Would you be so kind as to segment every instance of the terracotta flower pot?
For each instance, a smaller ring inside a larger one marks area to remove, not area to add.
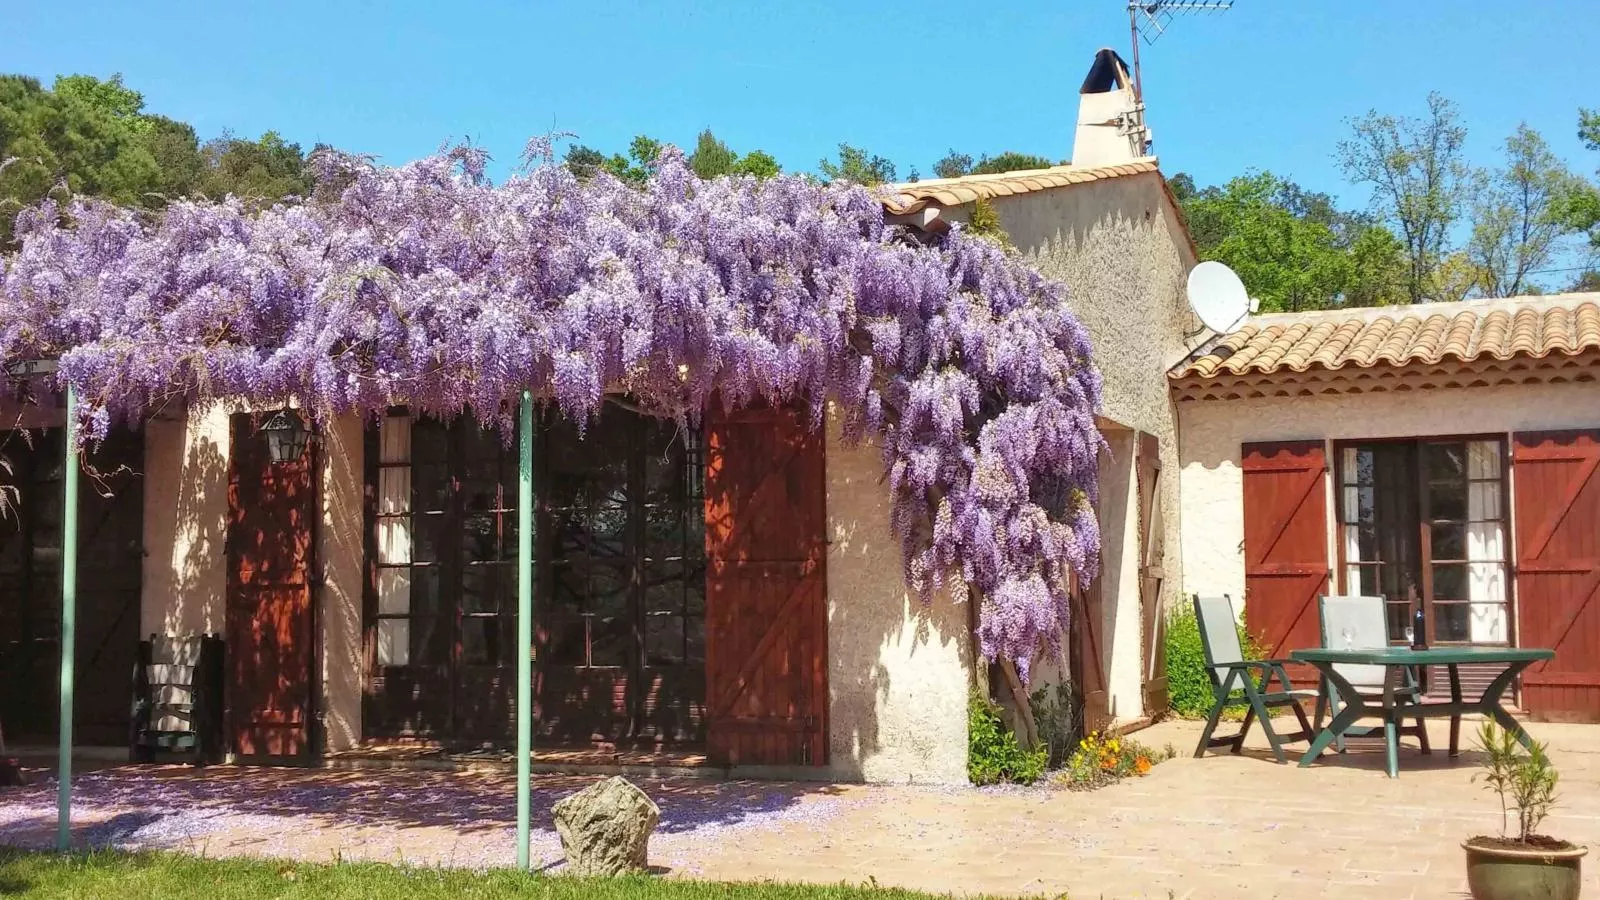
[[[1578,900],[1581,888],[1581,859],[1587,852],[1587,847],[1575,846],[1563,849],[1502,846],[1495,843],[1477,843],[1475,838],[1461,844],[1466,851],[1468,883],[1473,900]]]

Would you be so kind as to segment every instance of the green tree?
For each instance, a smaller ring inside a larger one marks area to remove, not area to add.
[[[762,150],[754,150],[740,157],[736,163],[734,170],[736,174],[752,176],[758,179],[765,179],[774,177],[782,172],[781,167],[776,158]]]
[[[133,132],[143,132],[151,127],[150,119],[143,115],[144,99],[142,94],[126,87],[119,72],[104,82],[92,76],[77,74],[57,77],[53,86],[54,95],[64,100],[87,104]]]
[[[952,148],[946,156],[935,162],[933,167],[934,177],[944,179],[961,177],[971,173],[974,163],[974,158],[969,154],[959,153]]]
[[[227,134],[206,143],[201,151],[206,165],[197,186],[197,193],[214,198],[232,195],[246,200],[271,203],[293,196],[308,197],[315,183],[305,164],[305,156],[298,144],[286,142],[277,132],[269,131],[253,142]]]
[[[838,161],[824,159],[820,161],[819,168],[826,181],[843,180],[866,186],[892,182],[896,181],[896,168],[892,162],[880,156],[869,154],[866,150],[841,142],[838,146]]]
[[[1476,285],[1487,297],[1514,296],[1536,288],[1529,276],[1547,266],[1557,252],[1560,239],[1572,230],[1568,220],[1561,214],[1569,194],[1578,189],[1577,180],[1537,132],[1523,123],[1505,143],[1505,166],[1478,178],[1473,205],[1473,227],[1465,254],[1477,272]]]
[[[1413,303],[1433,297],[1440,268],[1450,251],[1450,230],[1460,217],[1470,172],[1461,155],[1466,133],[1455,104],[1437,93],[1429,94],[1427,115],[1420,118],[1393,116],[1372,111],[1350,122],[1351,136],[1338,144],[1336,160],[1350,182],[1371,187],[1371,208],[1399,237],[1407,255],[1406,291]]]
[[[1052,167],[1057,164],[1046,157],[1007,151],[992,158],[986,155],[973,166],[971,173],[977,175],[1002,173]]]
[[[1570,192],[1563,199],[1557,212],[1565,225],[1572,230],[1587,234],[1591,247],[1600,248],[1600,192],[1592,182],[1578,178]],[[1579,113],[1578,136],[1588,150],[1600,152],[1600,109],[1580,108]]]
[[[738,160],[738,155],[728,148],[727,144],[715,137],[711,130],[705,129],[698,137],[695,150],[688,158],[689,165],[701,179],[710,179],[735,173]]]
[[[1224,262],[1238,273],[1252,296],[1260,300],[1263,311],[1298,311],[1340,305],[1372,305],[1395,302],[1400,267],[1399,244],[1384,228],[1338,210],[1327,195],[1310,192],[1267,171],[1234,178],[1225,185],[1196,189],[1188,176],[1175,176],[1183,191],[1185,215],[1201,257]]]

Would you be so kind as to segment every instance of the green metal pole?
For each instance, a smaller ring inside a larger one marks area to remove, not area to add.
[[[518,565],[517,673],[517,868],[526,871],[530,866],[530,799],[532,720],[533,570],[533,450],[534,434],[532,392],[524,391],[520,403],[519,419]]]
[[[78,496],[79,469],[77,447],[77,405],[75,392],[68,386],[66,398],[66,426],[63,479],[63,521],[61,539],[62,574],[62,613],[60,643],[60,680],[57,849],[64,852],[70,848],[71,803],[76,599],[77,582]]]

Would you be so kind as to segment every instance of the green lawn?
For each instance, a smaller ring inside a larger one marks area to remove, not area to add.
[[[688,900],[692,898],[735,898],[753,900],[914,900],[933,895],[865,886],[816,886],[761,883],[741,884],[685,881],[648,877],[607,880],[590,880],[502,871],[480,874],[452,870],[405,868],[380,864],[325,865],[275,861],[205,859],[174,854],[78,853],[65,856],[0,848],[0,897],[138,900],[145,898],[173,900],[265,900],[269,898],[335,900],[409,900],[415,898],[478,900],[623,900]]]

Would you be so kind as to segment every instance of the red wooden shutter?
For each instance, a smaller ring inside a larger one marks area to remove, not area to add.
[[[710,757],[727,764],[822,765],[827,762],[827,619],[825,567],[826,537],[824,448],[821,434],[810,430],[788,410],[751,409],[729,414],[714,412],[706,423],[707,475],[705,488],[707,569],[706,603],[707,741]]]
[[[1139,500],[1140,568],[1140,600],[1143,642],[1143,702],[1145,715],[1155,717],[1167,709],[1169,701],[1164,643],[1166,612],[1162,605],[1164,577],[1164,523],[1161,499],[1161,467],[1159,439],[1154,435],[1142,432],[1138,437],[1137,466],[1136,474]]]
[[[226,614],[228,683],[225,687],[233,750],[245,757],[300,757],[310,752],[313,642],[311,591],[313,492],[313,454],[309,447],[297,462],[270,462],[265,439],[249,413],[232,416],[227,537],[228,585]]]
[[[1242,448],[1243,514],[1246,588],[1245,613],[1247,628],[1272,657],[1283,658],[1291,650],[1321,645],[1316,599],[1327,591],[1329,583],[1327,503],[1325,494],[1326,460],[1322,441],[1290,442],[1245,444]],[[1291,673],[1297,682],[1311,670]]]
[[[1531,667],[1523,677],[1523,704],[1537,720],[1600,721],[1600,603],[1595,599],[1600,573],[1600,430],[1578,431],[1521,433],[1514,435],[1512,457],[1515,524],[1516,580],[1520,646],[1555,649],[1555,659]]]
[[[1107,688],[1108,680],[1101,648],[1101,636],[1104,620],[1102,580],[1104,571],[1089,584],[1083,587],[1081,581],[1075,581],[1070,623],[1071,649],[1069,670],[1083,702],[1084,727],[1086,731],[1100,730],[1109,725],[1112,719],[1109,695]]]

